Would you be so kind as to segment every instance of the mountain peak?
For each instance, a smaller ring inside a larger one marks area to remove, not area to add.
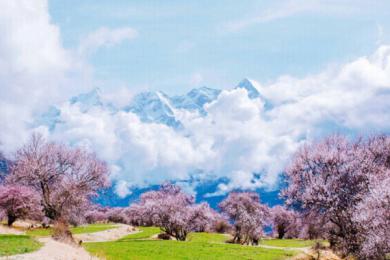
[[[237,86],[236,88],[242,88],[246,89],[250,98],[256,98],[260,97],[259,87],[259,83],[255,81],[248,78],[244,78]]]
[[[175,118],[174,110],[170,103],[170,99],[164,92],[160,91],[146,91],[138,94],[134,97],[130,105],[125,108],[125,111],[129,111],[134,113],[138,115],[142,121],[147,122],[157,122],[165,124],[177,128],[182,124]]]
[[[90,91],[71,98],[70,101],[71,104],[79,103],[80,104],[83,106],[83,110],[89,110],[87,109],[93,106],[102,106],[103,104],[103,102],[101,100],[101,92],[99,88],[95,88]]]
[[[211,102],[217,98],[221,91],[221,90],[211,88],[204,86],[202,87],[193,89],[186,94],[185,95],[175,96],[171,98],[172,102],[172,103],[176,108],[183,109],[194,110],[198,111],[202,114],[206,113],[204,110],[203,106],[207,103]]]

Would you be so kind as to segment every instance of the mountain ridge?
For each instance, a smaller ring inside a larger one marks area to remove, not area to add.
[[[176,115],[177,111],[184,110],[199,113],[200,116],[206,116],[207,112],[204,108],[206,104],[210,103],[216,100],[223,90],[203,86],[201,87],[192,89],[185,94],[170,96],[162,91],[144,91],[135,95],[129,104],[121,108],[116,107],[112,104],[103,100],[102,94],[99,88],[95,88],[88,92],[80,94],[69,99],[69,104],[79,106],[81,112],[86,113],[96,107],[109,110],[114,113],[120,111],[131,112],[137,115],[143,123],[157,123],[164,124],[175,129],[180,129],[182,124]],[[57,124],[60,124],[61,110],[55,106],[51,106],[47,111],[40,116],[36,122],[37,125],[47,125],[50,131],[54,130]],[[232,89],[246,89],[249,99],[261,98],[267,106],[266,100],[260,92],[260,85],[256,81],[245,78]]]

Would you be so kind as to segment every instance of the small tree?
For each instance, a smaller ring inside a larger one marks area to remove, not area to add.
[[[112,207],[114,208],[109,208],[106,214],[109,221],[117,223],[130,223],[130,220],[127,211],[127,209],[122,207]]]
[[[40,200],[38,194],[31,189],[27,187],[18,185],[4,185],[0,187],[0,210],[2,210],[7,217],[8,221],[7,222],[10,227],[17,219],[31,217],[29,218],[36,219],[41,217],[42,210],[39,204]]]
[[[146,222],[151,221],[154,225],[159,226],[161,230],[180,241],[184,241],[187,235],[191,230],[191,225],[190,221],[192,210],[191,208],[194,202],[193,197],[188,195],[181,191],[180,187],[167,183],[162,185],[158,191],[152,191],[144,193],[140,196],[140,202],[135,204],[130,208],[139,210],[138,215]]]
[[[233,241],[234,243],[249,244],[249,243],[256,244],[263,234],[263,228],[265,225],[269,216],[269,212],[268,207],[260,203],[260,199],[258,194],[253,192],[231,192],[226,199],[222,201],[219,205],[223,213],[227,215],[234,226],[234,236]]]
[[[108,221],[108,215],[109,209],[107,208],[101,207],[97,205],[91,205],[90,207],[85,214],[85,218],[87,223],[105,222]]]
[[[298,216],[297,215],[294,211],[289,210],[282,206],[278,205],[270,209],[271,221],[272,223],[273,233],[276,234],[279,239],[286,238],[284,237],[290,238],[294,237],[297,235],[295,231],[296,231],[295,225],[297,224],[296,220]]]
[[[208,203],[204,202],[199,204],[193,205],[190,209],[190,217],[189,222],[191,231],[198,232],[206,232],[215,231],[215,228],[218,221],[222,221],[224,219],[217,212],[210,207]]]

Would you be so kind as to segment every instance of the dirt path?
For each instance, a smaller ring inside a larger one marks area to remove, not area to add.
[[[138,233],[139,231],[135,229],[131,226],[122,224],[118,224],[116,228],[102,231],[98,232],[81,234],[74,235],[74,237],[77,241],[81,240],[84,242],[101,242],[112,241],[117,240],[127,235],[135,233]]]
[[[0,234],[11,234],[20,235],[25,234],[25,232],[12,228],[10,228],[6,226],[0,224]]]
[[[293,251],[300,251],[307,252],[312,248],[310,247],[281,247],[275,246],[261,245],[261,244],[257,246],[259,247],[271,249],[277,249]]]
[[[308,260],[312,259],[325,260],[341,260],[341,258],[339,257],[331,251],[329,250],[320,250],[318,255],[318,251],[316,251],[311,249],[307,251],[297,255],[294,257],[290,259],[293,260]]]
[[[99,258],[92,257],[83,247],[72,245],[67,244],[56,241],[49,237],[45,237],[47,238],[42,238],[38,239],[43,245],[40,249],[36,251],[31,253],[23,254],[0,258],[0,259],[19,260],[41,260],[45,259],[56,260],[86,260],[97,259]]]
[[[50,237],[46,237],[37,239],[44,245],[40,249],[34,252],[30,253],[17,255],[6,257],[0,257],[0,260],[6,260],[4,259],[15,260],[41,260],[45,259],[56,260],[83,260],[100,259],[90,255],[83,247],[75,245],[71,245],[59,242],[54,240]],[[111,241],[116,240],[120,238],[129,234],[138,232],[133,227],[126,225],[119,224],[117,228],[93,233],[79,234],[74,236],[77,241],[81,240],[84,242],[96,242]]]

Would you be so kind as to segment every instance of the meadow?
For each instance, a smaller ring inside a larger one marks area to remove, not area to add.
[[[258,259],[269,260],[286,259],[295,255],[299,251],[290,250],[256,247],[224,243],[229,238],[227,234],[209,233],[190,233],[186,241],[166,240],[159,240],[149,239],[154,235],[160,233],[160,229],[155,227],[140,227],[141,232],[129,235],[119,240],[110,242],[85,243],[84,246],[91,254],[108,259]],[[302,243],[298,243],[300,248]]]
[[[253,259],[276,260],[288,259],[297,254],[299,250],[293,250],[294,247],[299,248],[312,246],[316,241],[293,239],[265,239],[260,241],[260,246],[250,246],[226,243],[231,237],[227,234],[199,232],[190,233],[187,237],[186,241],[166,240],[158,240],[154,237],[162,231],[157,227],[138,227],[139,232],[128,235],[116,241],[83,243],[83,247],[91,254],[104,259],[238,259]],[[52,235],[52,228],[39,228],[35,229],[27,230],[26,235],[0,235],[0,256],[7,256],[32,252],[39,249],[42,245],[37,239],[40,237],[46,237]],[[92,224],[71,228],[72,234],[92,233],[111,229],[116,227],[114,224],[109,223],[105,224]],[[281,248],[263,248],[262,245]]]
[[[7,256],[17,254],[21,254],[31,252],[37,250],[41,247],[41,243],[37,241],[29,236],[21,235],[0,235],[0,256]]]

